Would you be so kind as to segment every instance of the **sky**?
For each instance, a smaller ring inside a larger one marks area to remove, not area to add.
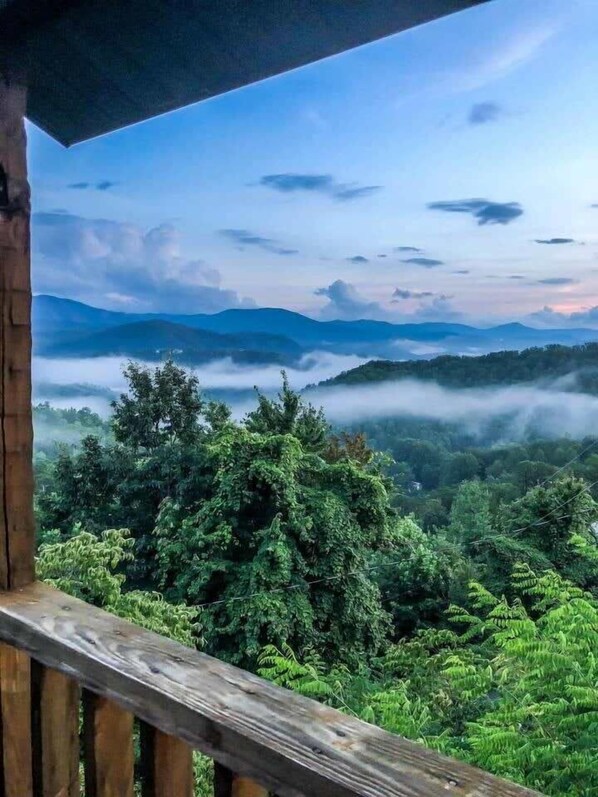
[[[28,128],[33,199],[33,291],[75,299],[106,308],[138,312],[212,313],[235,307],[283,307],[321,319],[371,318],[392,321],[457,321],[485,326],[515,320],[538,326],[598,326],[598,47],[598,1],[588,0],[497,0],[66,150],[31,124]]]

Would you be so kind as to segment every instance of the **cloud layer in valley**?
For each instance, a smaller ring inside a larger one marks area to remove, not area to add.
[[[549,437],[571,436],[579,439],[598,426],[598,397],[572,392],[565,392],[557,386],[518,386],[499,388],[452,390],[427,381],[401,380],[372,385],[349,387],[344,386],[321,388],[309,394],[312,403],[323,406],[328,418],[336,423],[358,423],[372,418],[400,416],[415,417],[457,424],[473,434],[483,434],[494,421],[502,418],[505,440],[523,439],[531,433]]]

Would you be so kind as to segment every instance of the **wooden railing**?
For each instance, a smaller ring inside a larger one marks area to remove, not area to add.
[[[445,797],[447,793],[458,796],[521,797],[535,793],[441,755],[330,708],[277,687],[253,675],[140,628],[38,582],[21,589],[0,594],[0,692],[3,797],[78,797],[83,776],[86,797],[134,797],[136,777],[141,781],[142,797],[191,797],[193,790],[192,749],[198,749],[215,760],[214,797],[316,797]],[[80,733],[80,703],[84,720]],[[135,743],[138,726],[141,744]]]

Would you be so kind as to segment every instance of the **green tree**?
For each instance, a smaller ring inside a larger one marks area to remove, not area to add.
[[[114,411],[112,426],[115,438],[118,442],[135,449],[139,448],[151,451],[168,443],[180,442],[186,446],[196,441],[201,430],[200,415],[204,407],[197,378],[168,360],[163,365],[152,370],[142,365],[132,362],[127,365],[123,372],[128,385],[129,393],[123,394],[112,405]]]
[[[465,481],[459,486],[451,508],[447,536],[453,542],[469,553],[472,543],[477,543],[492,534],[492,522],[491,518],[488,491],[479,480]]]
[[[300,652],[315,645],[327,660],[356,660],[381,648],[387,628],[387,619],[381,605],[379,589],[365,570],[371,551],[389,542],[392,516],[383,479],[349,458],[331,464],[309,450],[294,435],[267,431],[262,416],[258,433],[252,421],[247,426],[231,424],[215,436],[208,448],[214,480],[209,497],[194,508],[176,501],[164,503],[158,521],[158,567],[169,595],[206,606],[205,631],[207,650],[250,667],[264,643],[291,644]]]
[[[305,451],[322,452],[326,446],[329,433],[329,427],[322,411],[303,401],[300,394],[291,389],[285,371],[282,372],[283,384],[277,399],[270,399],[258,391],[258,407],[248,414],[245,424],[248,430],[256,433],[282,435],[288,434],[299,440]]]
[[[46,535],[47,539],[40,547],[36,564],[38,578],[71,595],[151,630],[191,646],[198,642],[197,609],[183,605],[167,603],[158,593],[137,590],[125,591],[125,577],[121,571],[121,565],[132,558],[133,541],[126,530],[105,530],[99,537],[77,528],[67,541],[51,541],[51,535]]]

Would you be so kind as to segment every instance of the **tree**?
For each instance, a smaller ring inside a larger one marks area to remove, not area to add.
[[[245,425],[231,424],[215,436],[209,447],[210,466],[215,475],[208,499],[192,508],[174,500],[164,503],[157,523],[159,568],[166,593],[193,603],[205,604],[206,650],[251,668],[262,645],[291,643],[299,652],[316,646],[326,660],[356,661],[379,650],[388,627],[377,586],[366,570],[370,552],[388,542],[392,515],[384,482],[378,474],[366,472],[360,464],[346,458],[332,465],[314,453],[293,435],[269,431],[261,414],[258,433],[252,420]],[[277,413],[272,420],[276,429],[280,429]]]
[[[598,517],[598,506],[583,480],[570,476],[566,476],[545,486],[538,486],[529,491],[517,502],[512,505],[506,531],[511,538],[519,540],[545,558],[549,565],[575,584],[585,588],[598,588],[598,574],[594,564],[580,554],[578,549],[570,544],[573,537],[580,537],[595,547],[598,541],[590,529]]]
[[[443,469],[441,480],[443,484],[450,485],[454,485],[459,484],[464,481],[473,479],[479,475],[480,463],[474,454],[470,452],[461,452],[454,455],[447,460]]]
[[[169,360],[161,367],[157,367],[153,370],[130,361],[123,372],[128,384],[129,394],[121,394],[120,399],[111,403],[114,413],[112,423],[115,440],[134,449],[153,450],[168,443],[179,442],[188,446],[196,441],[201,430],[199,417],[204,407],[197,378]]]
[[[191,646],[198,642],[197,610],[183,605],[167,603],[158,593],[137,590],[125,591],[125,576],[120,572],[122,564],[132,558],[133,541],[126,530],[105,530],[99,537],[75,527],[73,535],[66,541],[48,540],[41,545],[36,564],[38,578],[69,594],[151,630]]]
[[[258,407],[248,414],[245,424],[248,430],[253,432],[284,435],[289,434],[299,440],[305,451],[322,452],[326,445],[329,432],[329,427],[324,416],[322,409],[317,409],[310,404],[304,402],[299,394],[291,389],[285,371],[282,372],[283,385],[277,399],[270,399],[258,391]]]
[[[492,534],[492,527],[488,491],[479,480],[464,481],[458,489],[451,507],[447,536],[451,541],[460,546],[466,552],[471,555],[471,545],[478,543]]]
[[[454,606],[449,615],[455,630],[425,629],[391,647],[372,669],[363,663],[353,671],[325,663],[313,652],[301,659],[290,648],[265,647],[259,659],[259,673],[275,682],[456,757],[554,797],[593,797],[598,791],[598,758],[595,741],[598,704],[598,666],[595,653],[598,642],[598,603],[592,595],[584,592],[551,570],[539,576],[523,564],[512,573],[513,602],[494,595],[477,582],[471,583],[470,612]]]

